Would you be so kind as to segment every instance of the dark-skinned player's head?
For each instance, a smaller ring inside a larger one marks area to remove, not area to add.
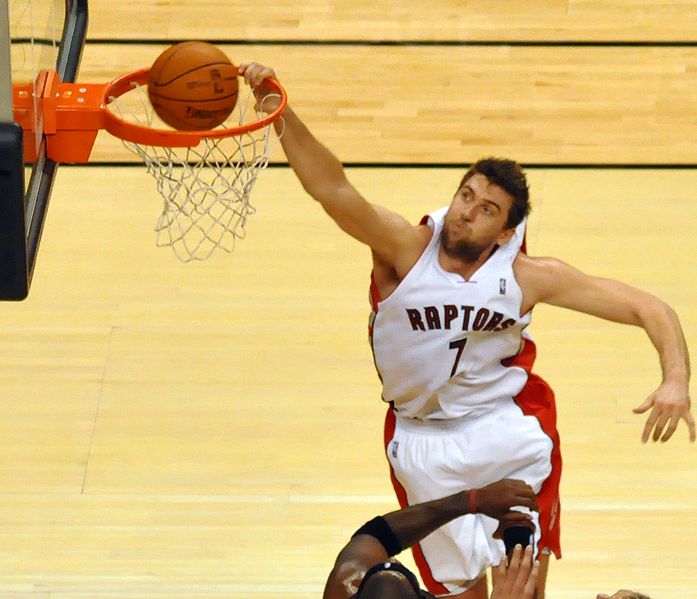
[[[513,160],[497,158],[486,158],[478,161],[466,172],[459,186],[460,189],[474,174],[483,174],[489,182],[500,187],[512,197],[513,202],[509,212],[506,228],[514,228],[530,213],[529,190],[525,174],[520,165]]]
[[[375,565],[367,571],[356,594],[353,599],[435,599],[432,595],[420,589],[417,579],[411,571],[398,562],[386,562]]]
[[[382,571],[373,575],[366,580],[360,591],[356,596],[356,599],[420,599],[420,595],[417,595],[409,581],[402,575],[396,572],[386,571]]]

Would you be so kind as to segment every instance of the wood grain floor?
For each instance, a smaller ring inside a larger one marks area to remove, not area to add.
[[[169,250],[154,248],[154,227],[162,202],[142,165],[59,168],[30,298],[24,303],[0,303],[0,599],[261,599],[318,597],[337,551],[366,518],[396,508],[381,447],[383,406],[367,340],[369,252],[339,232],[284,167],[269,169],[260,176],[246,238],[231,254],[184,266]],[[527,164],[697,164],[697,0],[595,0],[380,2],[329,0],[190,3],[181,0],[93,1],[81,80],[102,81],[150,63],[169,43],[183,39],[216,39],[234,61],[258,59],[276,67],[298,112],[345,162],[419,164],[424,168],[353,168],[348,174],[367,197],[413,219],[448,202],[466,164],[485,154],[508,155]],[[668,445],[640,444],[643,419],[630,413],[661,380],[655,352],[642,331],[540,305],[530,329],[539,346],[538,370],[556,388],[565,468],[562,484],[563,560],[551,566],[549,599],[584,599],[620,588],[636,588],[657,599],[697,599],[693,531],[697,523],[697,447],[688,443],[684,425]],[[534,169],[529,170],[534,205],[528,236],[531,254],[557,256],[588,272],[623,280],[665,298],[680,314],[690,348],[697,346],[697,295],[694,278],[697,231],[697,169]],[[92,158],[97,163],[134,160],[116,141],[101,134]],[[13,68],[24,59],[14,48]],[[335,39],[357,43],[318,45]],[[454,168],[426,168],[441,162]]]
[[[374,40],[544,41],[697,41],[697,1],[689,0],[538,0],[531,2],[516,0],[432,0],[428,2],[409,2],[357,0],[303,0],[302,4],[289,0],[260,0],[254,3],[230,3],[223,0],[208,0],[204,3],[192,3],[185,0],[123,0],[117,3],[95,2],[90,27],[92,37],[114,39],[217,39],[238,40],[271,39],[295,41],[300,40]],[[135,14],[140,16],[137,29],[123,27],[124,19]]]
[[[695,164],[697,149],[697,48],[589,47],[553,48],[527,47],[382,47],[324,46],[304,47],[219,45],[234,62],[257,61],[274,66],[289,95],[291,103],[342,160],[350,162],[467,164],[484,155],[510,155],[525,163],[562,164]],[[119,74],[150,65],[167,46],[107,46],[100,44],[86,47],[80,77],[87,82],[105,82]],[[99,135],[92,159],[98,161],[130,161],[135,160],[116,139],[105,133]],[[279,147],[272,154],[272,160],[285,160]]]
[[[71,168],[60,170],[32,292],[27,302],[0,306],[0,366],[3,376],[0,410],[1,597],[49,598],[106,597],[317,597],[335,554],[355,527],[371,515],[395,507],[380,446],[383,408],[366,338],[369,252],[338,232],[283,167],[262,173],[248,236],[231,255],[220,255],[203,264],[183,265],[168,250],[155,248],[152,228],[160,205],[152,184],[141,168]],[[571,599],[621,587],[637,587],[658,597],[697,598],[692,577],[696,564],[690,530],[695,525],[697,459],[683,429],[669,445],[640,445],[641,419],[630,412],[660,380],[654,351],[641,331],[539,306],[531,329],[540,347],[538,369],[557,389],[566,470],[563,482],[564,560],[552,566],[549,597]],[[697,342],[697,302],[693,282],[697,175],[692,171],[531,170],[534,207],[529,236],[531,253],[556,255],[589,272],[620,278],[667,299],[681,315],[690,346]],[[414,219],[447,201],[461,174],[457,169],[353,169],[349,174],[365,195]]]

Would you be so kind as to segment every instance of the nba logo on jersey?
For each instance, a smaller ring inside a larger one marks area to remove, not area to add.
[[[397,453],[399,441],[393,441],[392,446],[392,457],[395,458],[397,457]]]
[[[502,295],[506,295],[506,279],[502,278],[500,279],[499,294]]]

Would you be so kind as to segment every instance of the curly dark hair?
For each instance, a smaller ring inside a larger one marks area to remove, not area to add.
[[[519,164],[513,160],[490,157],[481,159],[471,166],[464,176],[460,184],[461,188],[474,174],[483,174],[491,183],[500,187],[513,197],[513,203],[509,212],[506,227],[511,228],[515,227],[529,214],[531,209],[529,201],[529,189],[525,173]]]

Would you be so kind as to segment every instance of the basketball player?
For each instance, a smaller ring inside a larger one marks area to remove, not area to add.
[[[662,385],[634,410],[637,414],[650,411],[641,440],[668,441],[682,418],[687,424],[691,442],[695,441],[695,422],[690,411],[688,351],[677,315],[668,305],[647,293],[615,281],[591,277],[556,259],[530,257],[520,251],[525,217],[529,209],[527,184],[521,168],[513,161],[493,159],[478,162],[464,176],[449,207],[435,212],[415,227],[395,213],[366,201],[347,179],[338,158],[316,140],[290,107],[283,114],[282,144],[290,164],[307,192],[318,202],[342,230],[370,247],[373,255],[372,297],[373,301],[372,344],[376,364],[383,386],[383,398],[390,403],[386,425],[386,450],[397,495],[402,506],[436,499],[466,488],[478,488],[502,478],[524,479],[538,494],[539,514],[532,513],[536,531],[535,550],[540,562],[537,599],[543,599],[546,567],[550,550],[559,557],[557,501],[560,460],[554,421],[553,397],[544,382],[530,373],[536,348],[524,333],[533,307],[541,302],[644,328],[658,352],[663,375]],[[484,599],[487,595],[485,570],[500,562],[503,555],[502,543],[491,538],[497,522],[478,514],[453,520],[416,545],[413,552],[425,584],[432,593],[466,599]],[[254,63],[240,66],[240,73],[261,98],[269,92],[263,81],[274,74],[270,68]],[[273,102],[266,100],[263,109],[272,110]]]
[[[510,511],[517,506],[525,506],[533,510],[537,508],[533,489],[521,481],[506,479],[475,491],[474,506],[471,491],[462,491],[447,497],[422,504],[418,504],[374,518],[359,528],[338,555],[324,589],[323,599],[433,599],[433,595],[420,589],[414,574],[391,557],[418,542],[449,521],[469,513],[484,514],[499,521],[498,533],[502,533],[507,527],[520,525],[529,522],[530,516],[518,511]],[[533,599],[540,563],[533,560],[532,546],[524,548],[517,543],[510,551],[510,560],[505,559],[493,570],[494,589],[490,599]],[[650,599],[644,595],[631,591],[622,590],[611,596],[599,593],[596,599]]]
[[[514,507],[526,507],[531,510],[537,509],[535,493],[530,486],[521,481],[507,479],[493,483],[481,489],[461,491],[450,496],[425,503],[414,505],[373,519],[358,529],[349,542],[340,552],[325,586],[323,599],[366,599],[373,597],[403,599],[433,598],[431,594],[421,590],[413,574],[403,566],[390,558],[419,541],[447,522],[469,513],[484,514],[498,522],[498,536],[503,535],[505,529],[529,523],[532,516],[519,511],[510,511]],[[506,568],[505,559],[495,573],[496,587],[494,599],[532,599],[539,565],[532,563],[532,548],[528,547],[524,560],[521,544],[512,549],[510,567]]]

